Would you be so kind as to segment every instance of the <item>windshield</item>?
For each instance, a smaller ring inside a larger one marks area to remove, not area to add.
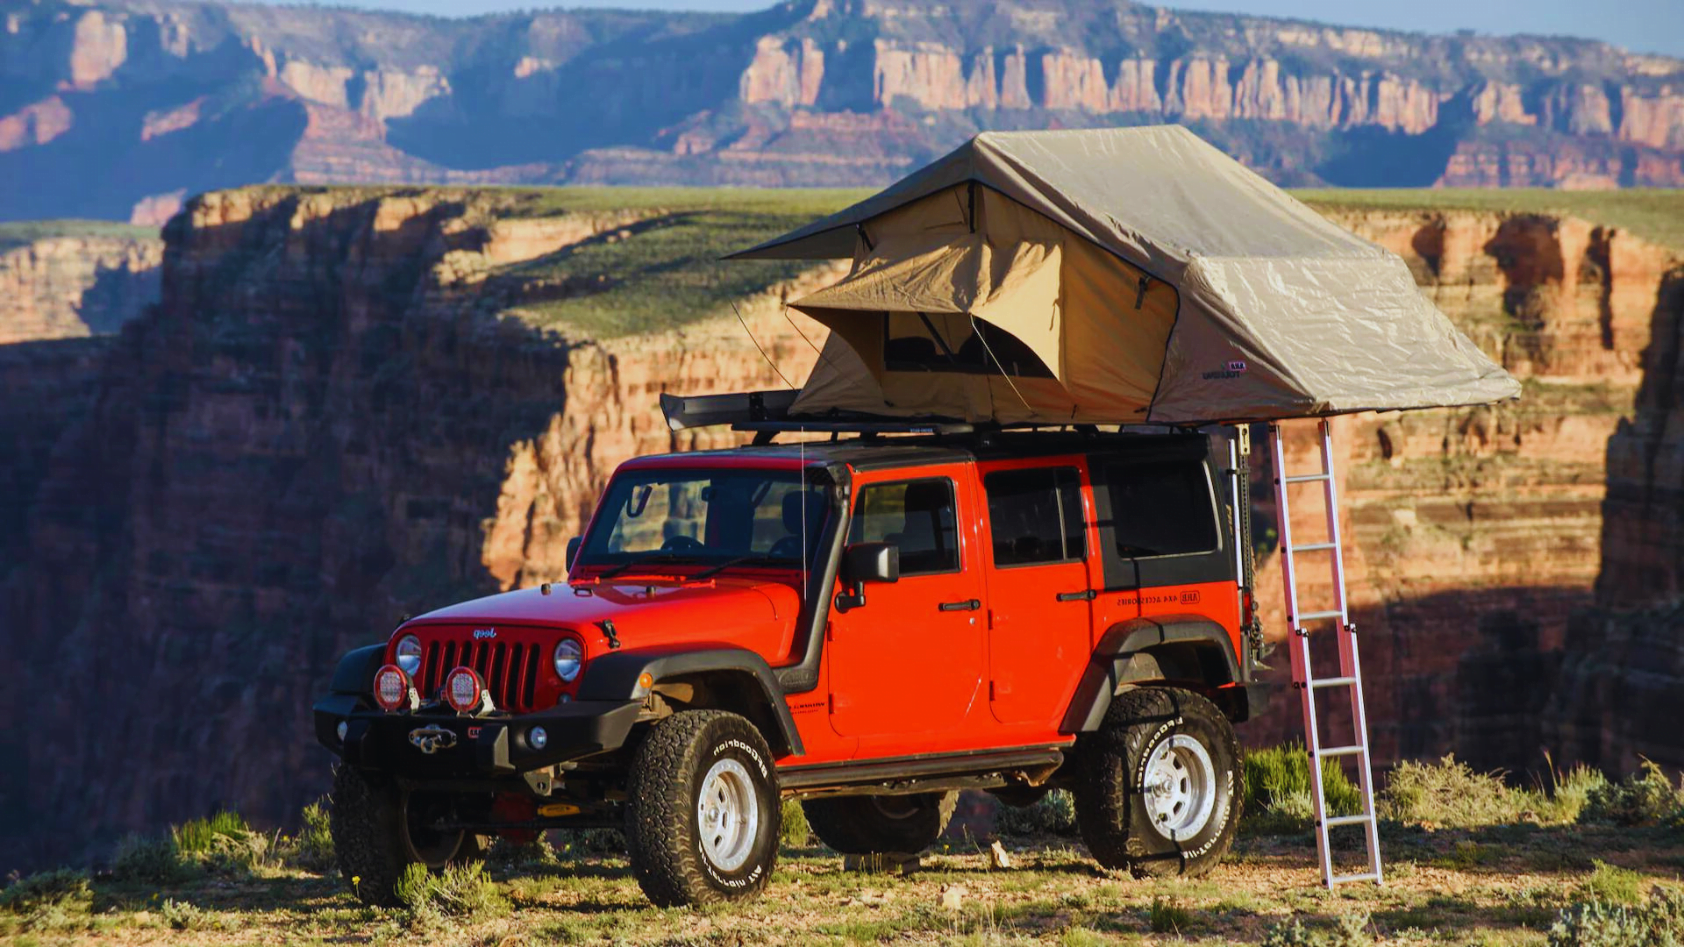
[[[578,566],[630,567],[640,563],[685,563],[710,566],[741,562],[743,566],[802,568],[804,556],[808,569],[830,511],[826,488],[803,481],[795,470],[677,470],[630,471],[615,478],[579,554]]]

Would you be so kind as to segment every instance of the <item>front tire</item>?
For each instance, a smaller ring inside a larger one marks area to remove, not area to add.
[[[722,711],[702,710],[679,712],[655,724],[635,752],[629,774],[625,836],[633,871],[645,895],[659,907],[673,907],[735,900],[758,895],[766,885],[777,861],[781,814],[777,776],[767,744],[756,728],[742,716]]]
[[[847,796],[807,800],[802,804],[811,828],[826,846],[842,854],[865,855],[886,853],[917,854],[932,846],[945,830],[955,811],[958,792],[901,795]]]
[[[441,807],[448,809],[452,800],[439,795],[406,792],[375,775],[363,773],[345,764],[335,769],[330,816],[330,830],[342,876],[360,900],[374,907],[396,907],[402,905],[395,890],[408,866],[420,863],[437,872],[448,865],[484,859],[486,838],[465,832],[439,833],[428,828]]]
[[[1153,687],[1128,691],[1114,698],[1098,732],[1085,737],[1079,748],[1075,805],[1079,833],[1098,863],[1110,869],[1128,868],[1135,876],[1202,875],[1214,867],[1231,847],[1238,824],[1242,801],[1239,745],[1230,721],[1215,705],[1202,696],[1181,689]]]

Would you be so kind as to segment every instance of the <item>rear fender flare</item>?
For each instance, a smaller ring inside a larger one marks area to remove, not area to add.
[[[1213,688],[1241,681],[1241,673],[1230,634],[1220,623],[1194,614],[1131,619],[1113,626],[1103,635],[1077,687],[1060,730],[1069,734],[1097,731],[1114,696],[1123,689],[1143,683],[1171,680],[1193,680]]]
[[[700,650],[658,649],[614,652],[589,660],[579,691],[579,700],[625,701],[645,699],[651,691],[638,682],[647,673],[657,689],[662,682],[703,680],[726,685],[739,698],[742,706],[721,708],[747,710],[746,716],[759,727],[775,755],[803,756],[804,747],[774,672],[760,655],[741,648],[712,648]]]

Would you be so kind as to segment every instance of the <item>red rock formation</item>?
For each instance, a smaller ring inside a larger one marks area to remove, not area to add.
[[[0,249],[0,344],[78,337],[111,333],[157,300],[163,247],[160,239],[138,235],[131,237],[72,234],[45,236],[17,246]]]

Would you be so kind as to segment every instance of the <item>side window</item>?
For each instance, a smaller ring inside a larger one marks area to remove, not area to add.
[[[993,472],[984,477],[984,486],[988,503],[993,561],[997,567],[1061,562],[1082,559],[1086,556],[1085,529],[1080,492],[1080,477],[1076,468],[1060,467]]]
[[[1140,464],[1112,465],[1107,469],[1117,554],[1125,558],[1164,556],[1211,552],[1218,548],[1219,542],[1209,481],[1203,464],[1192,461]]]
[[[889,542],[899,546],[901,574],[907,576],[959,571],[959,563],[953,485],[949,479],[942,478],[867,485],[861,491],[850,528],[848,543]]]

